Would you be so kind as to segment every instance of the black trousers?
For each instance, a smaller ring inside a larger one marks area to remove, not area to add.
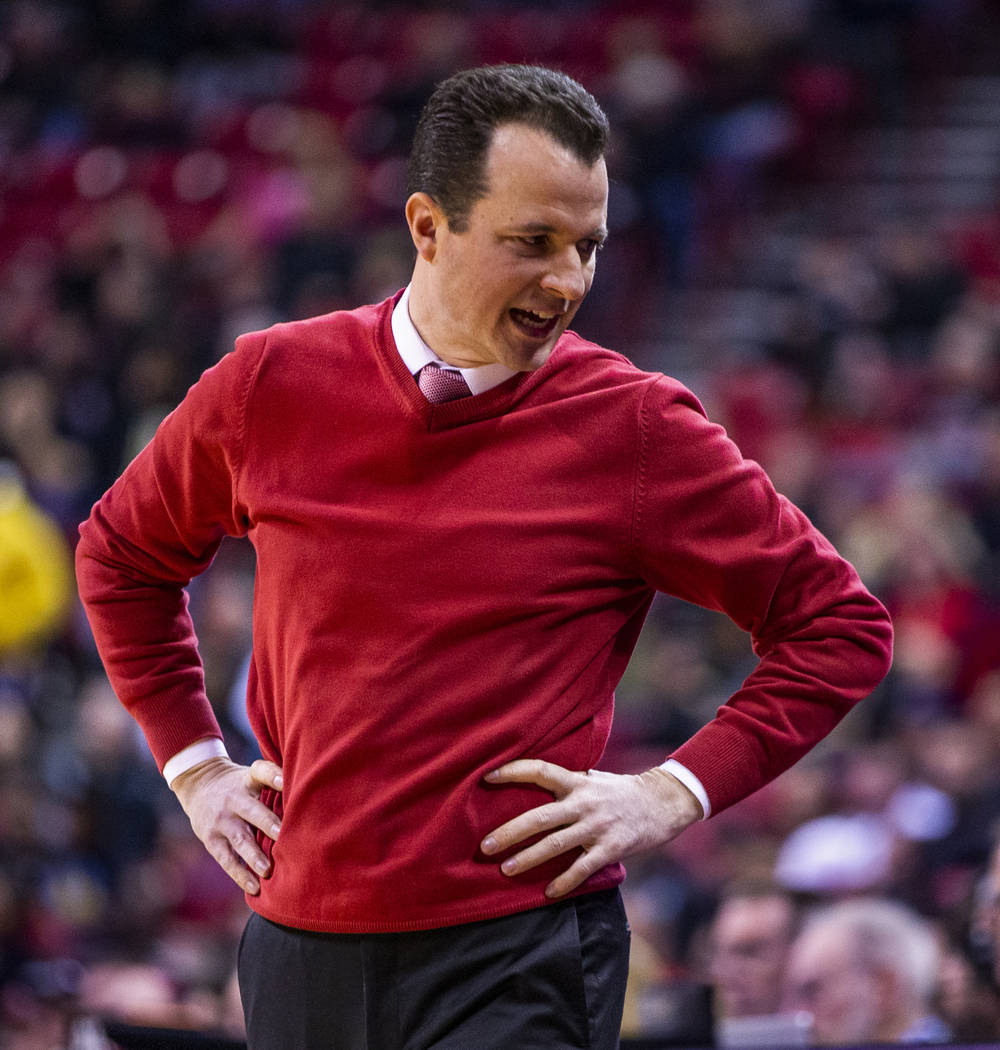
[[[239,945],[239,981],[247,1023],[249,1050],[616,1050],[618,1043],[628,965],[629,929],[618,890],[599,892],[508,917],[427,931],[368,935],[323,934],[291,929],[252,915]]]

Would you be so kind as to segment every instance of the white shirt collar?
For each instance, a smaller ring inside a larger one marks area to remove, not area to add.
[[[444,368],[459,371],[468,385],[473,395],[482,393],[498,385],[516,373],[499,362],[474,368],[456,368],[441,360],[422,339],[410,317],[408,307],[410,288],[409,284],[393,310],[391,321],[393,336],[400,356],[412,375],[416,375],[424,365],[434,362]]]

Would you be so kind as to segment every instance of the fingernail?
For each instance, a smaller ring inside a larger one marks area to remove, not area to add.
[[[513,874],[517,869],[517,861],[513,858],[509,858],[501,864],[501,871],[505,874]]]
[[[497,849],[497,841],[491,836],[483,840],[481,846],[483,853],[491,853]]]
[[[271,827],[270,832],[270,836],[272,839],[276,839],[281,829],[281,825],[278,823],[274,823]]]
[[[495,769],[485,774],[485,779],[491,781],[495,781],[499,778],[500,774],[499,770]]]
[[[559,896],[559,895],[555,890],[552,885],[545,888],[545,896],[549,898],[555,898]]]
[[[253,895],[257,893],[259,888],[257,882],[252,879],[248,879],[245,884],[245,888],[247,892]]]
[[[276,775],[274,778],[273,785],[276,790],[282,790],[283,786],[283,777],[280,775]]]
[[[259,860],[255,862],[254,867],[257,872],[262,875],[266,873],[268,869],[268,863],[264,860]]]

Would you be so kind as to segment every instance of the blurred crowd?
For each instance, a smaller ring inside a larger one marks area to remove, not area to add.
[[[613,120],[611,239],[576,330],[689,383],[710,411],[855,564],[894,615],[898,648],[891,676],[818,750],[764,791],[631,865],[626,897],[635,939],[626,1032],[706,1044],[754,1037],[746,1017],[814,1018],[804,1037],[825,1042],[1000,1038],[995,948],[1000,872],[987,869],[1000,818],[1000,179],[989,165],[964,195],[884,194],[851,166],[877,129],[950,119],[935,101],[959,82],[989,88],[1000,32],[989,0],[674,0],[356,4],[303,0],[9,0],[0,7],[0,1032],[16,1050],[68,1045],[102,1044],[78,1025],[83,1015],[241,1035],[241,1016],[231,971],[247,906],[198,843],[105,679],[73,593],[70,560],[78,523],[199,373],[229,349],[236,334],[278,321],[383,299],[406,283],[413,257],[401,215],[407,147],[419,108],[436,81],[455,69],[488,61],[535,61],[562,67],[597,93]],[[658,762],[722,704],[754,664],[747,638],[717,615],[658,598],[622,688],[606,767],[625,771]],[[211,695],[235,759],[255,757],[242,706],[254,564],[249,545],[224,544],[212,568],[189,588]],[[972,130],[982,138],[1000,124],[999,107]]]

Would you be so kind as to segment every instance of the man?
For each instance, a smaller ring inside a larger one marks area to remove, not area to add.
[[[792,947],[788,966],[786,1007],[812,1014],[812,1042],[818,1046],[868,1042],[924,1044],[949,1042],[951,1034],[942,1020],[934,1014],[931,1006],[937,980],[939,950],[933,931],[915,914],[895,902],[878,899],[860,899],[831,905],[814,914]]]
[[[623,856],[667,842],[692,822],[742,798],[798,759],[886,672],[890,640],[888,618],[851,569],[704,416],[690,392],[566,331],[591,285],[607,219],[606,118],[594,99],[571,79],[541,68],[510,66],[465,71],[440,84],[425,107],[414,141],[406,218],[417,254],[411,285],[388,302],[241,336],[234,351],[206,373],[80,529],[79,584],[105,664],[203,842],[248,895],[253,914],[239,956],[251,1047],[615,1047],[627,962],[627,929],[617,892]],[[656,588],[725,611],[753,635],[761,665],[727,707],[662,767],[629,777],[595,771],[610,729],[613,696]],[[250,536],[258,555],[248,710],[265,758],[247,769],[228,762],[208,703],[183,589],[227,534]]]
[[[977,940],[986,945],[991,961],[993,982],[996,989],[1000,991],[1000,826],[994,831],[994,840],[990,853],[987,869],[982,879],[980,892],[974,916],[974,924]]]
[[[757,1017],[779,1013],[785,965],[796,927],[797,907],[791,896],[776,886],[755,883],[734,886],[724,896],[711,924],[709,940],[711,981],[713,986],[716,1023],[721,1025],[733,1018]]]

